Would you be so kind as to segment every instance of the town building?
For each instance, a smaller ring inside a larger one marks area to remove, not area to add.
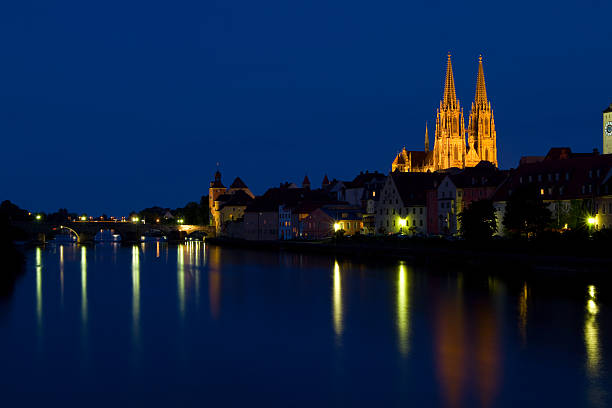
[[[475,97],[471,107],[467,131],[465,125],[463,110],[456,96],[455,86],[450,53],[448,57],[443,97],[437,110],[434,139],[434,147],[431,151],[427,123],[425,130],[425,147],[424,151],[403,149],[395,158],[392,164],[392,172],[430,172],[454,168],[474,167],[483,160],[491,162],[494,166],[498,166],[496,133],[492,107],[487,95],[482,60],[480,55],[477,78]]]
[[[507,176],[507,172],[499,170],[489,162],[482,161],[477,166],[446,174],[436,187],[434,194],[429,194],[427,205],[430,219],[428,220],[429,232],[433,234],[445,234],[454,235],[458,233],[460,229],[459,214],[469,206],[472,202],[491,199],[498,188],[503,182]]]
[[[428,232],[427,219],[427,191],[435,188],[436,182],[444,176],[436,173],[408,173],[396,171],[389,174],[380,195],[375,217],[375,224],[376,232],[382,234],[411,234]]]
[[[302,233],[304,239],[313,240],[327,239],[333,236],[335,232],[342,231],[345,236],[350,236],[363,233],[363,225],[361,208],[347,205],[325,205],[316,209],[303,219],[302,224]]]
[[[246,207],[246,200],[245,195],[253,199],[254,195],[243,181],[237,176],[228,189],[224,186],[221,179],[221,173],[217,169],[214,180],[210,182],[209,191],[209,208],[211,225],[214,225],[217,233],[221,234],[223,222],[239,218]],[[223,216],[221,211],[225,204],[231,202],[232,204],[225,210]],[[238,196],[233,196],[238,193]]]
[[[538,161],[532,160],[527,161],[521,160],[521,164],[511,172],[492,198],[496,209],[498,234],[504,235],[503,220],[507,203],[513,192],[524,186],[531,186],[537,190],[552,213],[553,226],[559,229],[586,226],[590,219],[594,228],[612,228],[612,188],[610,184],[612,177],[612,154],[600,154],[596,149],[591,153],[573,153],[569,147],[552,148],[545,157]]]

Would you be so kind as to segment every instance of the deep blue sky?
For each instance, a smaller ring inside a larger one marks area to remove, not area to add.
[[[432,125],[442,92],[447,51],[452,52],[457,92],[467,118],[475,87],[478,53],[484,54],[487,89],[495,113],[500,164],[504,168],[515,167],[521,155],[542,155],[552,146],[568,146],[580,152],[602,145],[601,112],[612,100],[612,5],[607,1],[545,2],[488,2],[312,0],[136,1],[44,1],[20,0],[0,3],[0,134],[3,150],[0,162],[0,200],[9,199],[26,208],[50,211],[66,205],[70,210],[119,215],[151,205],[175,207],[204,195],[219,161],[226,185],[239,174],[256,194],[284,180],[300,182],[306,172],[317,185],[327,171],[330,177],[351,178],[361,169],[389,171],[392,158],[401,147],[422,148],[425,120]]]

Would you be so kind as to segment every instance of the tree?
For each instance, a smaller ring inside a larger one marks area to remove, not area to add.
[[[458,215],[460,226],[460,234],[467,240],[485,240],[491,238],[494,233],[497,232],[497,220],[494,207],[491,200],[479,200],[472,203]]]
[[[511,194],[507,204],[503,221],[504,228],[512,233],[520,236],[524,235],[528,237],[535,236],[543,231],[551,222],[551,212],[544,203],[536,186],[532,185],[526,185],[520,187]]]

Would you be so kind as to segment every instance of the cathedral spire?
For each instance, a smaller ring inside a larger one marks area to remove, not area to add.
[[[447,68],[446,73],[445,86],[442,104],[442,107],[447,108],[455,109],[457,106],[456,94],[455,89],[454,78],[452,69],[451,56],[450,51],[448,54]]]
[[[426,121],[425,138],[425,143],[424,141],[425,147],[425,151],[426,153],[429,152],[430,148],[429,138],[428,135],[428,130],[427,123]]]
[[[482,61],[482,54],[479,57],[479,64],[477,80],[475,96],[475,102],[477,106],[481,106],[486,107],[487,103],[488,103],[487,98],[485,82],[483,66]]]

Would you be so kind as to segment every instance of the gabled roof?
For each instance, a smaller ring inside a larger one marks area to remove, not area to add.
[[[242,206],[246,207],[249,203],[253,201],[253,198],[243,191],[239,190],[233,194],[229,195],[229,199],[222,204],[221,208],[225,207],[236,206]],[[228,195],[223,195],[226,196]]]
[[[384,180],[387,176],[377,171],[371,173],[368,171],[365,172],[362,172],[358,175],[350,182],[344,182],[345,188],[359,188],[363,187],[367,184],[372,182],[372,181],[377,179]]]
[[[502,183],[507,176],[507,172],[498,170],[491,162],[481,161],[477,166],[464,168],[460,173],[449,175],[450,178],[457,188],[496,187]]]
[[[322,186],[325,186],[330,184],[327,174],[325,174],[325,175],[322,182]]]
[[[310,185],[310,180],[309,180],[307,175],[306,174],[303,180],[302,185]]]
[[[304,202],[318,202],[325,203],[336,202],[335,198],[326,190],[319,189],[313,190],[302,188],[291,188],[284,186],[269,189],[261,196],[255,198],[255,200],[248,205],[246,212],[255,212],[270,211],[277,212],[280,205],[295,206]]]
[[[608,108],[607,108],[602,112],[605,113],[612,112],[612,103],[611,103]]]
[[[426,194],[427,190],[433,189],[436,182],[442,179],[444,175],[433,173],[399,172],[393,172],[390,176],[392,179],[399,194],[404,206],[419,205],[426,205]]]
[[[246,184],[239,178],[241,177],[236,177],[235,179],[230,186],[230,189],[244,189],[248,188]]]

